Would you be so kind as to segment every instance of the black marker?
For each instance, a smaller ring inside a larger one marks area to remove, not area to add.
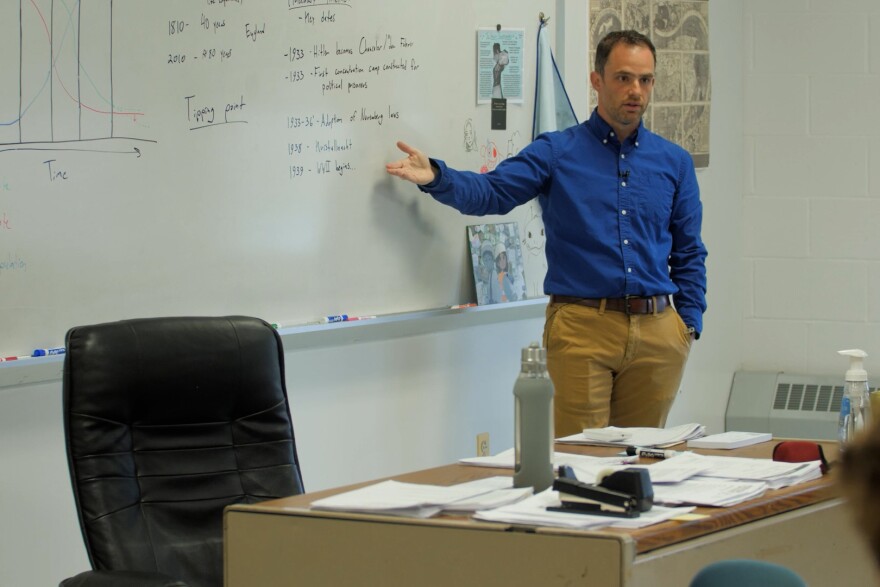
[[[659,449],[635,447],[636,446],[628,446],[626,450],[627,455],[633,456],[637,456],[641,458],[666,459],[680,454],[679,451]]]

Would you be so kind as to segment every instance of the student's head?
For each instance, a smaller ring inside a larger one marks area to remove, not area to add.
[[[501,271],[508,271],[508,260],[506,247],[503,243],[499,242],[495,247],[494,252],[495,258],[495,262],[496,270]]]
[[[494,258],[493,246],[491,242],[485,239],[481,244],[480,249],[480,258],[481,264],[490,270],[492,266]]]
[[[843,490],[848,498],[856,524],[867,540],[876,563],[880,568],[880,500],[877,496],[880,485],[880,420],[869,429],[865,436],[849,446],[842,455],[840,477]]]
[[[608,34],[599,43],[596,54],[594,71],[590,75],[591,84],[597,95],[597,107],[599,115],[618,132],[621,140],[630,134],[638,125],[649,103],[655,80],[656,51],[651,41],[644,35],[635,31],[616,31]]]

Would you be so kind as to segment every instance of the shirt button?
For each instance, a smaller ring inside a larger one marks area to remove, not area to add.
[[[630,273],[632,273],[632,268],[627,268],[627,272]]]
[[[613,131],[608,134],[613,137],[614,135],[615,137],[615,133]]]
[[[627,183],[626,185],[626,182],[621,182],[621,186],[624,187],[626,187]]]
[[[625,159],[626,157],[626,155],[625,154],[621,154],[621,159]]]
[[[623,215],[627,215],[627,209],[626,211],[625,209],[621,211],[622,216]]]
[[[603,139],[603,144],[607,144],[608,142],[608,140],[607,139]]]
[[[634,143],[637,148],[639,146],[639,144],[637,141]]]
[[[625,245],[629,245],[629,241],[628,239],[624,239],[624,243]]]

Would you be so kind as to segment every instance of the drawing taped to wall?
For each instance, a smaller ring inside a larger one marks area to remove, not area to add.
[[[547,271],[547,264],[545,252],[546,241],[544,224],[542,219],[540,206],[536,198],[526,205],[529,209],[530,217],[525,224],[522,236],[523,252],[523,265],[524,275],[528,276],[526,288],[526,295],[532,299],[544,295],[543,286],[543,279]]]

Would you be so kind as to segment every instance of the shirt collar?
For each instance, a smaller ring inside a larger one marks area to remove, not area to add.
[[[588,121],[587,124],[591,131],[598,139],[604,143],[611,142],[612,138],[617,139],[616,134],[609,124],[598,114],[597,108],[594,108]],[[640,136],[644,140],[648,133],[644,126],[643,120],[640,119],[639,124],[635,131],[626,139],[626,143],[632,144],[637,147],[639,143]]]

